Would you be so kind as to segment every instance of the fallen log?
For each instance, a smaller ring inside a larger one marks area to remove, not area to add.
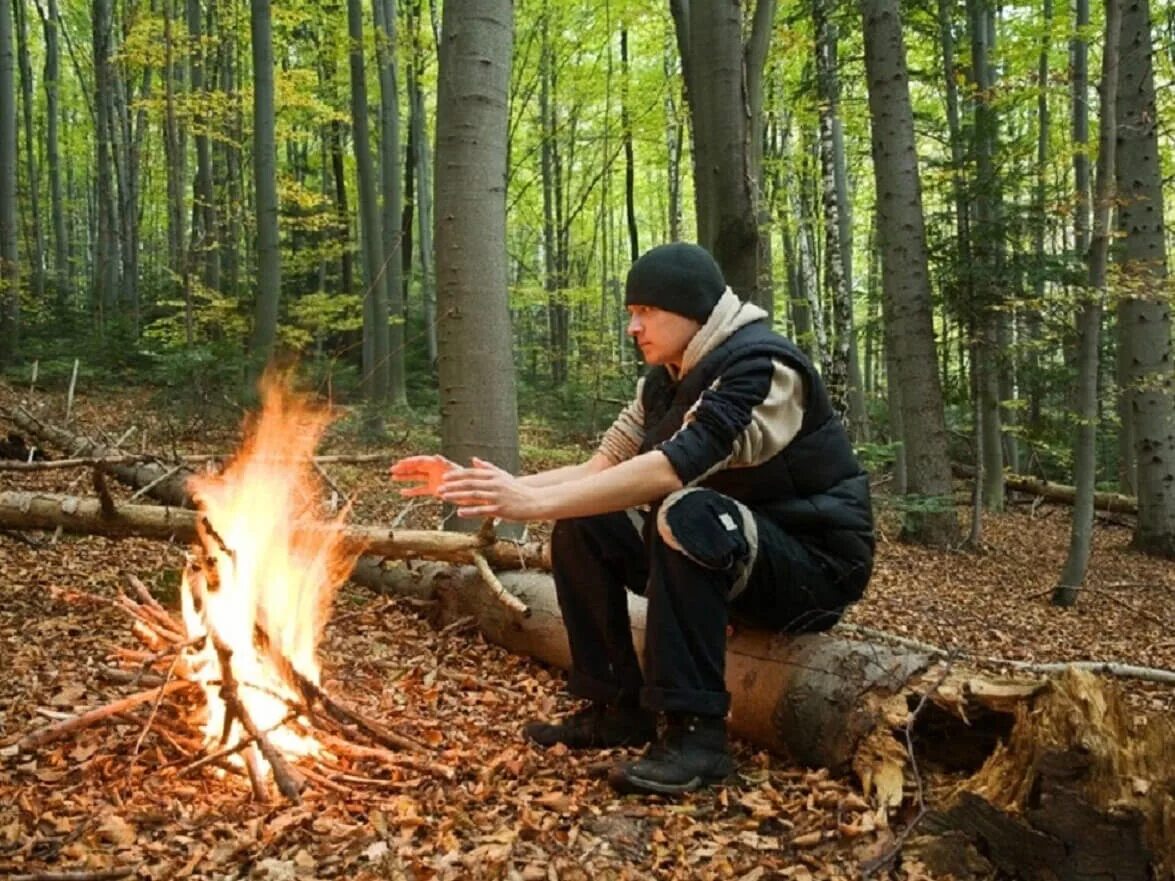
[[[198,512],[186,509],[153,505],[116,504],[111,514],[104,513],[99,499],[58,494],[8,490],[0,492],[0,529],[62,529],[68,532],[119,537],[131,536],[187,542],[195,540]],[[520,543],[472,535],[431,530],[394,530],[374,526],[350,525],[345,528],[345,541],[349,546],[362,549],[375,558],[389,557],[408,560],[437,560],[454,563],[474,563],[474,554],[481,554],[496,569],[538,568],[550,565],[545,549],[538,543]]]
[[[186,487],[187,480],[195,473],[183,463],[172,464],[144,458],[128,461],[124,451],[85,436],[74,433],[45,421],[20,406],[11,406],[0,410],[6,418],[26,432],[66,453],[69,458],[104,460],[102,467],[107,468],[119,481],[137,488],[150,487],[150,495],[167,505],[177,507],[191,507],[191,499]]]
[[[1007,473],[1003,476],[1006,489],[1033,495],[1054,502],[1073,505],[1076,495],[1076,488],[1040,478],[1012,473]],[[1095,492],[1094,497],[1094,506],[1096,510],[1114,513],[1138,514],[1137,497],[1111,492]],[[974,467],[958,464],[952,464],[952,472],[954,476],[967,479],[974,479],[975,471]]]

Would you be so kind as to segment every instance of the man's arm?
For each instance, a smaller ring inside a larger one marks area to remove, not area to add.
[[[464,517],[500,517],[507,520],[524,521],[581,517],[610,512],[659,500],[683,485],[666,455],[658,451],[652,451],[584,476],[545,486],[530,485],[489,463],[475,459],[475,468],[454,470],[446,474],[440,485],[438,497],[458,506],[458,515]]]
[[[597,451],[590,459],[575,465],[565,466],[518,477],[519,482],[528,487],[534,488],[547,487],[581,479],[600,472],[615,465],[612,459]]]

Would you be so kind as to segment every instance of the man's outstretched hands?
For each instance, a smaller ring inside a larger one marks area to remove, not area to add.
[[[528,487],[513,475],[490,462],[474,457],[471,467],[463,468],[439,455],[410,457],[393,464],[391,471],[392,479],[423,481],[424,485],[401,489],[401,496],[430,495],[456,506],[459,517],[493,517],[522,522],[544,518],[541,495],[536,489]]]
[[[417,486],[407,487],[400,490],[401,497],[410,497],[431,495],[437,498],[442,479],[448,471],[460,468],[457,464],[440,455],[422,455],[408,457],[398,461],[391,466],[390,475],[394,481],[415,481],[421,484]]]

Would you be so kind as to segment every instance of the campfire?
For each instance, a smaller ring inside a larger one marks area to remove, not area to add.
[[[156,687],[27,736],[21,746],[34,748],[101,719],[122,715],[139,705],[153,704],[135,747],[157,720],[164,697],[197,686],[204,697],[198,751],[179,773],[190,773],[209,764],[248,775],[256,799],[266,800],[271,779],[285,798],[297,800],[308,778],[334,788],[321,766],[342,756],[409,765],[448,778],[452,770],[388,750],[422,752],[424,744],[394,732],[334,699],[321,685],[318,649],[336,592],[364,548],[344,531],[345,511],[332,517],[323,513],[321,488],[312,458],[330,417],[290,391],[280,378],[269,376],[263,381],[263,408],[248,427],[242,448],[221,472],[195,476],[188,485],[198,509],[195,540],[182,573],[180,619],[155,600],[141,582],[128,575],[137,597],[119,595],[114,604],[134,618],[132,632],[148,651],[116,650],[123,663],[139,666],[134,680],[163,677]],[[192,720],[196,714],[180,711],[179,716]]]
[[[199,509],[198,543],[182,576],[182,608],[187,637],[194,642],[191,672],[204,689],[208,707],[205,735],[228,748],[251,734],[270,760],[275,751],[298,755],[313,753],[317,744],[282,723],[295,705],[310,698],[319,681],[317,649],[335,593],[358,557],[358,549],[345,547],[341,515],[330,522],[321,518],[312,455],[329,420],[294,397],[270,378],[264,385],[264,406],[238,457],[220,474],[193,478],[190,487]]]

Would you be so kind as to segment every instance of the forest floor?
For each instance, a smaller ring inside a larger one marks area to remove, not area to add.
[[[113,597],[133,573],[172,602],[185,548],[150,540],[0,533],[0,877],[49,877],[49,873],[87,872],[146,879],[511,879],[575,881],[648,878],[757,880],[861,877],[861,862],[887,853],[908,814],[892,817],[891,828],[861,832],[862,806],[858,781],[796,766],[737,742],[738,774],[731,783],[675,801],[616,796],[599,773],[612,754],[533,749],[519,735],[521,721],[567,710],[561,673],[488,644],[472,629],[435,629],[420,605],[344,586],[323,641],[324,683],[331,692],[389,727],[433,746],[430,760],[452,773],[446,780],[410,762],[334,778],[332,787],[310,784],[300,803],[253,803],[247,778],[215,769],[177,775],[190,750],[165,733],[183,722],[170,700],[136,751],[146,708],[29,752],[15,746],[24,734],[137,690],[102,678],[115,647],[136,648],[126,617],[79,594]],[[864,600],[847,613],[847,622],[952,649],[969,658],[1043,662],[1098,659],[1175,670],[1175,567],[1131,551],[1129,527],[1099,519],[1087,585],[1073,609],[1054,608],[1048,601],[1066,555],[1069,509],[1018,501],[1006,514],[985,517],[981,551],[933,551],[898,543],[894,518],[881,507],[876,573]],[[133,425],[167,452],[226,452],[238,443],[237,425],[177,421],[141,392],[81,396],[74,404],[73,430],[116,438]],[[405,506],[388,484],[384,465],[329,465],[330,479],[354,499],[352,521],[389,524]],[[0,472],[0,488],[92,494],[86,471]],[[1137,713],[1175,710],[1175,688],[1120,680]],[[927,878],[914,860],[896,861],[881,877]],[[417,429],[382,448],[397,456],[426,436]],[[354,437],[329,434],[324,452],[358,451]],[[412,525],[435,525],[436,510],[425,504],[411,511]],[[37,395],[50,415],[63,413],[63,395]],[[546,465],[538,453],[526,467]],[[17,394],[0,383],[0,397]]]

